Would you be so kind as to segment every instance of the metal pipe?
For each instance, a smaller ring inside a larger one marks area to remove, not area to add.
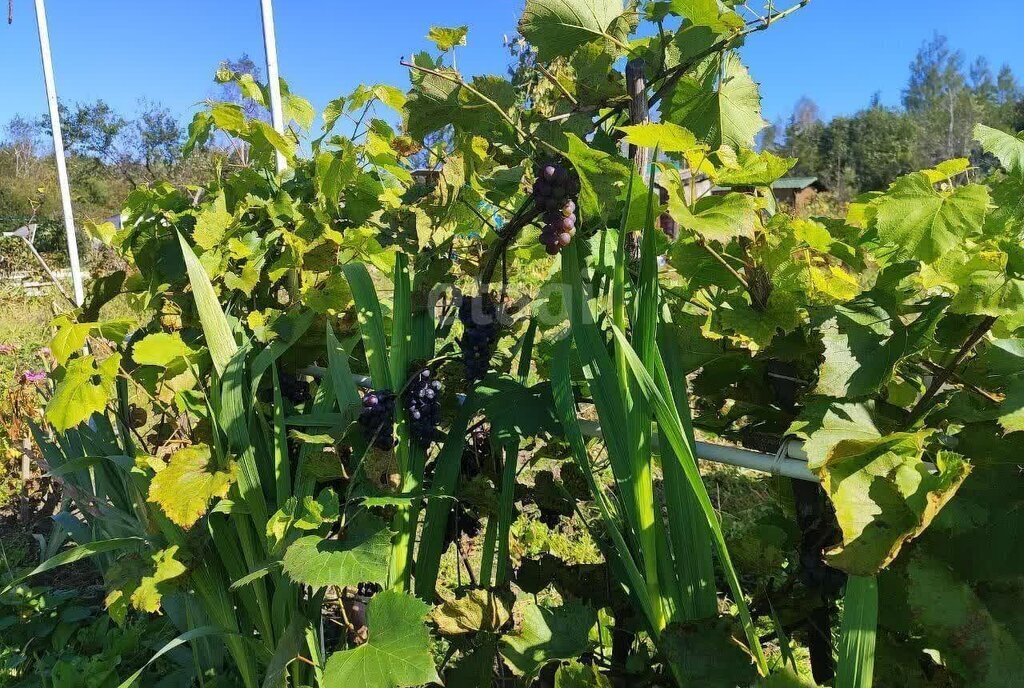
[[[53,145],[66,232],[66,237],[76,306],[81,306],[84,302],[84,291],[69,183],[53,69],[44,0],[35,0],[35,6],[41,55],[52,133]]]
[[[264,40],[270,98],[270,106],[273,128],[283,136],[285,127],[283,112],[277,51],[276,46],[276,36],[272,4],[272,0],[261,0],[262,17]],[[286,166],[286,162],[282,152],[276,151],[277,173],[283,172]]]

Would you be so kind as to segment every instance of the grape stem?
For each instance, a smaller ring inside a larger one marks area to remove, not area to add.
[[[907,426],[911,426],[931,408],[933,399],[944,385],[954,374],[959,366],[967,357],[973,349],[990,330],[996,321],[996,316],[985,316],[967,338],[959,350],[950,361],[934,379],[927,390],[908,415]]]
[[[541,211],[532,201],[531,196],[509,221],[498,233],[498,240],[489,247],[486,259],[480,271],[479,282],[481,289],[485,291],[487,287],[491,282],[499,260],[511,243],[518,236],[519,232],[537,217]]]

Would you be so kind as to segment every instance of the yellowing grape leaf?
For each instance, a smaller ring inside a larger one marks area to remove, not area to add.
[[[186,567],[175,559],[179,547],[175,545],[158,552],[152,556],[153,570],[152,574],[142,577],[138,587],[131,593],[131,603],[138,610],[150,613],[155,613],[159,611],[162,597],[169,589],[167,583],[185,573]]]
[[[736,237],[753,237],[756,223],[756,199],[751,195],[733,192],[720,196],[708,196],[700,199],[695,203],[692,211],[682,200],[677,198],[669,207],[669,211],[674,219],[683,227],[700,235],[706,239],[723,245]]]
[[[427,38],[436,44],[438,49],[444,52],[448,51],[457,46],[462,46],[466,45],[466,37],[468,33],[468,26],[463,25],[456,27],[431,27],[428,33]]]
[[[225,471],[212,465],[212,456],[208,445],[198,444],[178,450],[172,454],[167,465],[154,476],[150,486],[148,501],[159,505],[170,520],[183,528],[189,528],[205,514],[212,499],[225,497],[237,474],[237,463],[231,462]]]
[[[694,134],[681,126],[668,122],[660,122],[618,127],[625,135],[626,142],[644,148],[658,148],[662,153],[677,152],[684,152],[707,149],[706,145],[698,143]]]
[[[827,553],[831,565],[852,575],[873,576],[896,557],[904,543],[919,535],[954,494],[970,471],[970,466],[959,454],[940,450],[936,457],[937,472],[932,473],[923,461],[925,442],[932,431],[922,431],[915,433],[894,433],[880,438],[864,440],[842,440],[832,447],[825,461],[816,471],[835,508],[837,520],[842,531],[842,544]]]
[[[195,353],[182,339],[179,333],[158,332],[150,334],[133,344],[132,359],[140,365],[152,365],[165,368],[170,367],[176,363],[182,363]]]

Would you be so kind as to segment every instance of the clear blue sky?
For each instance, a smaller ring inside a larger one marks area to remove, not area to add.
[[[984,54],[995,68],[1007,61],[1024,79],[1024,42],[1020,38],[1018,2],[990,0],[973,4],[943,0],[814,0],[809,6],[765,32],[752,36],[743,54],[762,90],[766,119],[789,115],[796,100],[805,94],[818,102],[825,117],[857,111],[877,90],[886,104],[897,104],[915,51],[934,32],[943,33],[970,58]],[[258,0],[47,0],[58,91],[67,101],[104,99],[120,110],[133,111],[139,98],[161,101],[183,118],[190,117],[196,103],[213,93],[212,76],[220,60],[247,52],[260,64],[264,61]],[[503,72],[507,57],[502,45],[503,35],[514,32],[522,0],[332,0],[276,0],[278,43],[282,73],[296,92],[309,97],[317,108],[361,82],[409,83],[398,58],[430,46],[424,37],[430,25],[470,25],[469,45],[458,52],[459,67],[469,74]],[[42,113],[45,105],[34,13],[31,0],[15,0],[14,25],[0,24],[0,124],[16,113]]]

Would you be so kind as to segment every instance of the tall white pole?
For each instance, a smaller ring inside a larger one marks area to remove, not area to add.
[[[278,133],[284,134],[284,122],[281,93],[275,29],[272,4],[272,0],[261,0],[262,17],[268,81],[270,96],[270,106],[273,126]],[[284,156],[278,151],[276,155],[277,169],[279,173],[285,169],[286,163]]]
[[[35,6],[40,47],[52,134],[53,144],[65,224],[67,244],[74,291],[75,303],[80,306],[84,303],[84,292],[67,168],[53,71],[44,0],[35,0]]]

